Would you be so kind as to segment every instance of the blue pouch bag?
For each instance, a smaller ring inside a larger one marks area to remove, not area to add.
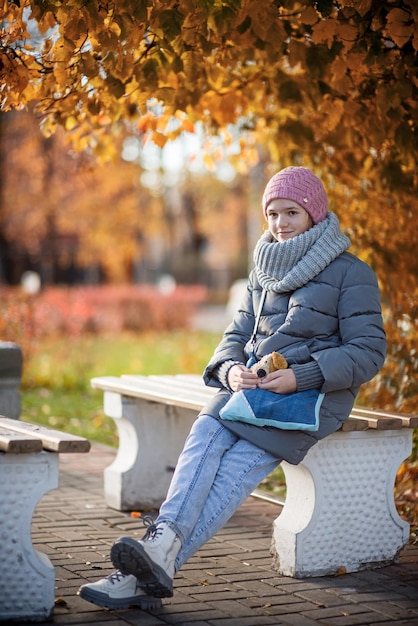
[[[222,419],[239,421],[261,426],[271,426],[286,430],[316,431],[319,427],[319,413],[324,394],[315,389],[287,394],[279,394],[269,391],[256,388],[234,392],[219,414]]]

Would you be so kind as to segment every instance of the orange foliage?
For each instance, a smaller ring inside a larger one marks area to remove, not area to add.
[[[36,104],[47,136],[61,126],[71,133],[77,150],[91,149],[101,160],[114,156],[114,138],[126,125],[140,136],[150,134],[159,146],[192,128],[200,121],[210,135],[237,123],[243,137],[263,144],[274,158],[307,141],[311,157],[326,163],[329,147],[336,162],[349,168],[353,179],[359,174],[355,169],[370,157],[370,148],[376,152],[380,175],[385,171],[394,184],[402,183],[389,168],[392,161],[398,165],[404,178],[415,174],[417,118],[415,64],[418,41],[417,27],[418,9],[412,0],[397,0],[396,5],[376,0],[322,0],[313,4],[310,0],[232,0],[209,2],[184,0],[154,1],[121,0],[114,2],[65,3],[52,0],[23,0],[19,3],[7,2],[0,6],[1,48],[2,109],[7,110]]]
[[[383,408],[418,411],[417,303],[418,297],[417,153],[418,119],[416,69],[418,6],[411,0],[384,3],[377,0],[227,0],[220,2],[170,0],[67,3],[54,0],[23,0],[19,3],[7,2],[0,5],[2,105],[4,111],[35,105],[46,137],[64,127],[78,151],[87,151],[103,161],[117,158],[121,133],[130,132],[143,140],[151,138],[160,146],[200,124],[207,135],[226,139],[232,124],[238,132],[238,148],[229,159],[239,173],[251,172],[257,161],[272,163],[272,170],[290,164],[310,165],[324,180],[335,210],[353,243],[353,249],[374,266],[381,284],[389,348],[385,370],[363,391],[364,401]],[[69,216],[75,216],[85,234],[80,254],[94,256],[98,250],[111,250],[112,238],[106,239],[104,221],[112,222],[115,235],[126,244],[126,261],[140,245],[126,235],[126,228],[138,228],[141,235],[147,222],[164,214],[160,205],[144,203],[140,219],[129,199],[122,213],[104,218],[107,207],[99,203],[95,215],[98,235],[88,240],[91,216],[80,201],[79,212],[56,213],[49,204],[50,191],[56,198],[66,174],[51,178],[35,159],[31,159],[34,175],[27,183],[34,199],[41,186],[44,197],[44,219],[36,218],[32,209],[25,214],[24,227],[33,229],[35,243],[59,219],[61,227],[71,228]],[[223,152],[217,143],[205,143],[207,168],[213,168]],[[120,279],[112,254],[106,254],[107,271],[115,280]],[[87,191],[99,185],[98,178],[83,181]],[[19,231],[20,221],[9,219],[6,229]],[[107,195],[111,206],[118,191],[112,190]],[[119,182],[127,189],[136,183],[125,179]],[[228,139],[220,147],[229,148]]]
[[[400,515],[410,523],[411,527],[411,538],[416,542],[418,539],[418,463],[404,462],[398,470],[395,485],[395,497],[396,507]]]
[[[145,253],[143,246],[161,226],[155,227],[156,202],[140,184],[141,169],[136,165],[118,160],[100,167],[86,156],[75,156],[66,144],[64,133],[60,132],[47,139],[40,133],[35,118],[23,112],[3,115],[2,149],[8,156],[2,175],[3,189],[2,204],[0,208],[0,230],[4,238],[36,263],[40,258],[65,268],[73,263],[79,266],[94,266],[100,264],[107,280],[113,282],[124,282],[131,277],[133,259],[142,259]]]

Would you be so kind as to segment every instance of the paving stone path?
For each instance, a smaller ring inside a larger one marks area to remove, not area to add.
[[[108,557],[110,547],[115,539],[123,533],[140,538],[143,533],[141,522],[130,515],[109,509],[105,504],[103,496],[103,469],[110,464],[116,454],[114,450],[95,445],[89,454],[60,455],[60,487],[43,497],[36,510],[32,523],[32,534],[35,547],[48,555],[56,570],[56,603],[52,624],[79,626],[158,626],[162,625],[193,626],[418,626],[418,546],[408,545],[403,550],[398,564],[376,570],[334,577],[299,579],[278,576],[271,568],[272,559],[269,553],[272,520],[279,514],[277,505],[251,497],[240,508],[227,525],[186,564],[174,579],[174,598],[163,600],[163,607],[157,610],[143,611],[136,609],[114,611],[102,610],[76,596],[79,585],[108,575],[113,569]]]

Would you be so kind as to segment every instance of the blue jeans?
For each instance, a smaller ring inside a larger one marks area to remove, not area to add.
[[[175,565],[176,571],[205,543],[225,524],[243,502],[266,476],[280,463],[280,459],[231,433],[221,422],[209,415],[201,415],[193,425],[179,459],[165,500],[160,509],[157,523],[164,521],[171,527],[180,538],[182,546],[178,554]]]

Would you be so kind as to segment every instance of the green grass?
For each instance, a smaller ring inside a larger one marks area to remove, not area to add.
[[[77,434],[108,445],[117,446],[116,428],[112,419],[104,416],[102,409],[102,392],[90,388],[90,378],[103,375],[201,373],[209,359],[220,337],[213,333],[169,332],[163,333],[126,334],[114,336],[103,336],[91,335],[68,339],[63,337],[45,339],[34,347],[29,357],[24,359],[24,369],[22,393],[22,419]]]
[[[25,387],[38,386],[65,388],[89,388],[90,380],[93,376],[131,374],[145,374],[202,373],[221,336],[215,333],[190,332],[178,332],[130,334],[127,333],[113,336],[86,335],[76,338],[48,338],[37,344],[32,350],[27,360],[25,357],[24,378]]]
[[[85,437],[91,440],[117,448],[118,440],[116,428],[114,421],[104,415],[102,407],[102,393],[95,390],[84,391],[72,389],[44,388],[31,388],[23,390],[22,399],[22,419],[38,424],[61,430]]]
[[[22,419],[89,438],[89,440],[116,447],[118,443],[117,431],[114,421],[103,414],[103,392],[91,388],[90,379],[97,376],[131,374],[149,375],[154,374],[202,373],[220,338],[219,333],[188,332],[127,334],[112,336],[89,335],[76,338],[57,337],[45,339],[34,347],[29,357],[24,359],[24,371],[22,391]],[[262,488],[277,496],[283,497],[285,491],[283,474],[280,468],[261,483]]]

